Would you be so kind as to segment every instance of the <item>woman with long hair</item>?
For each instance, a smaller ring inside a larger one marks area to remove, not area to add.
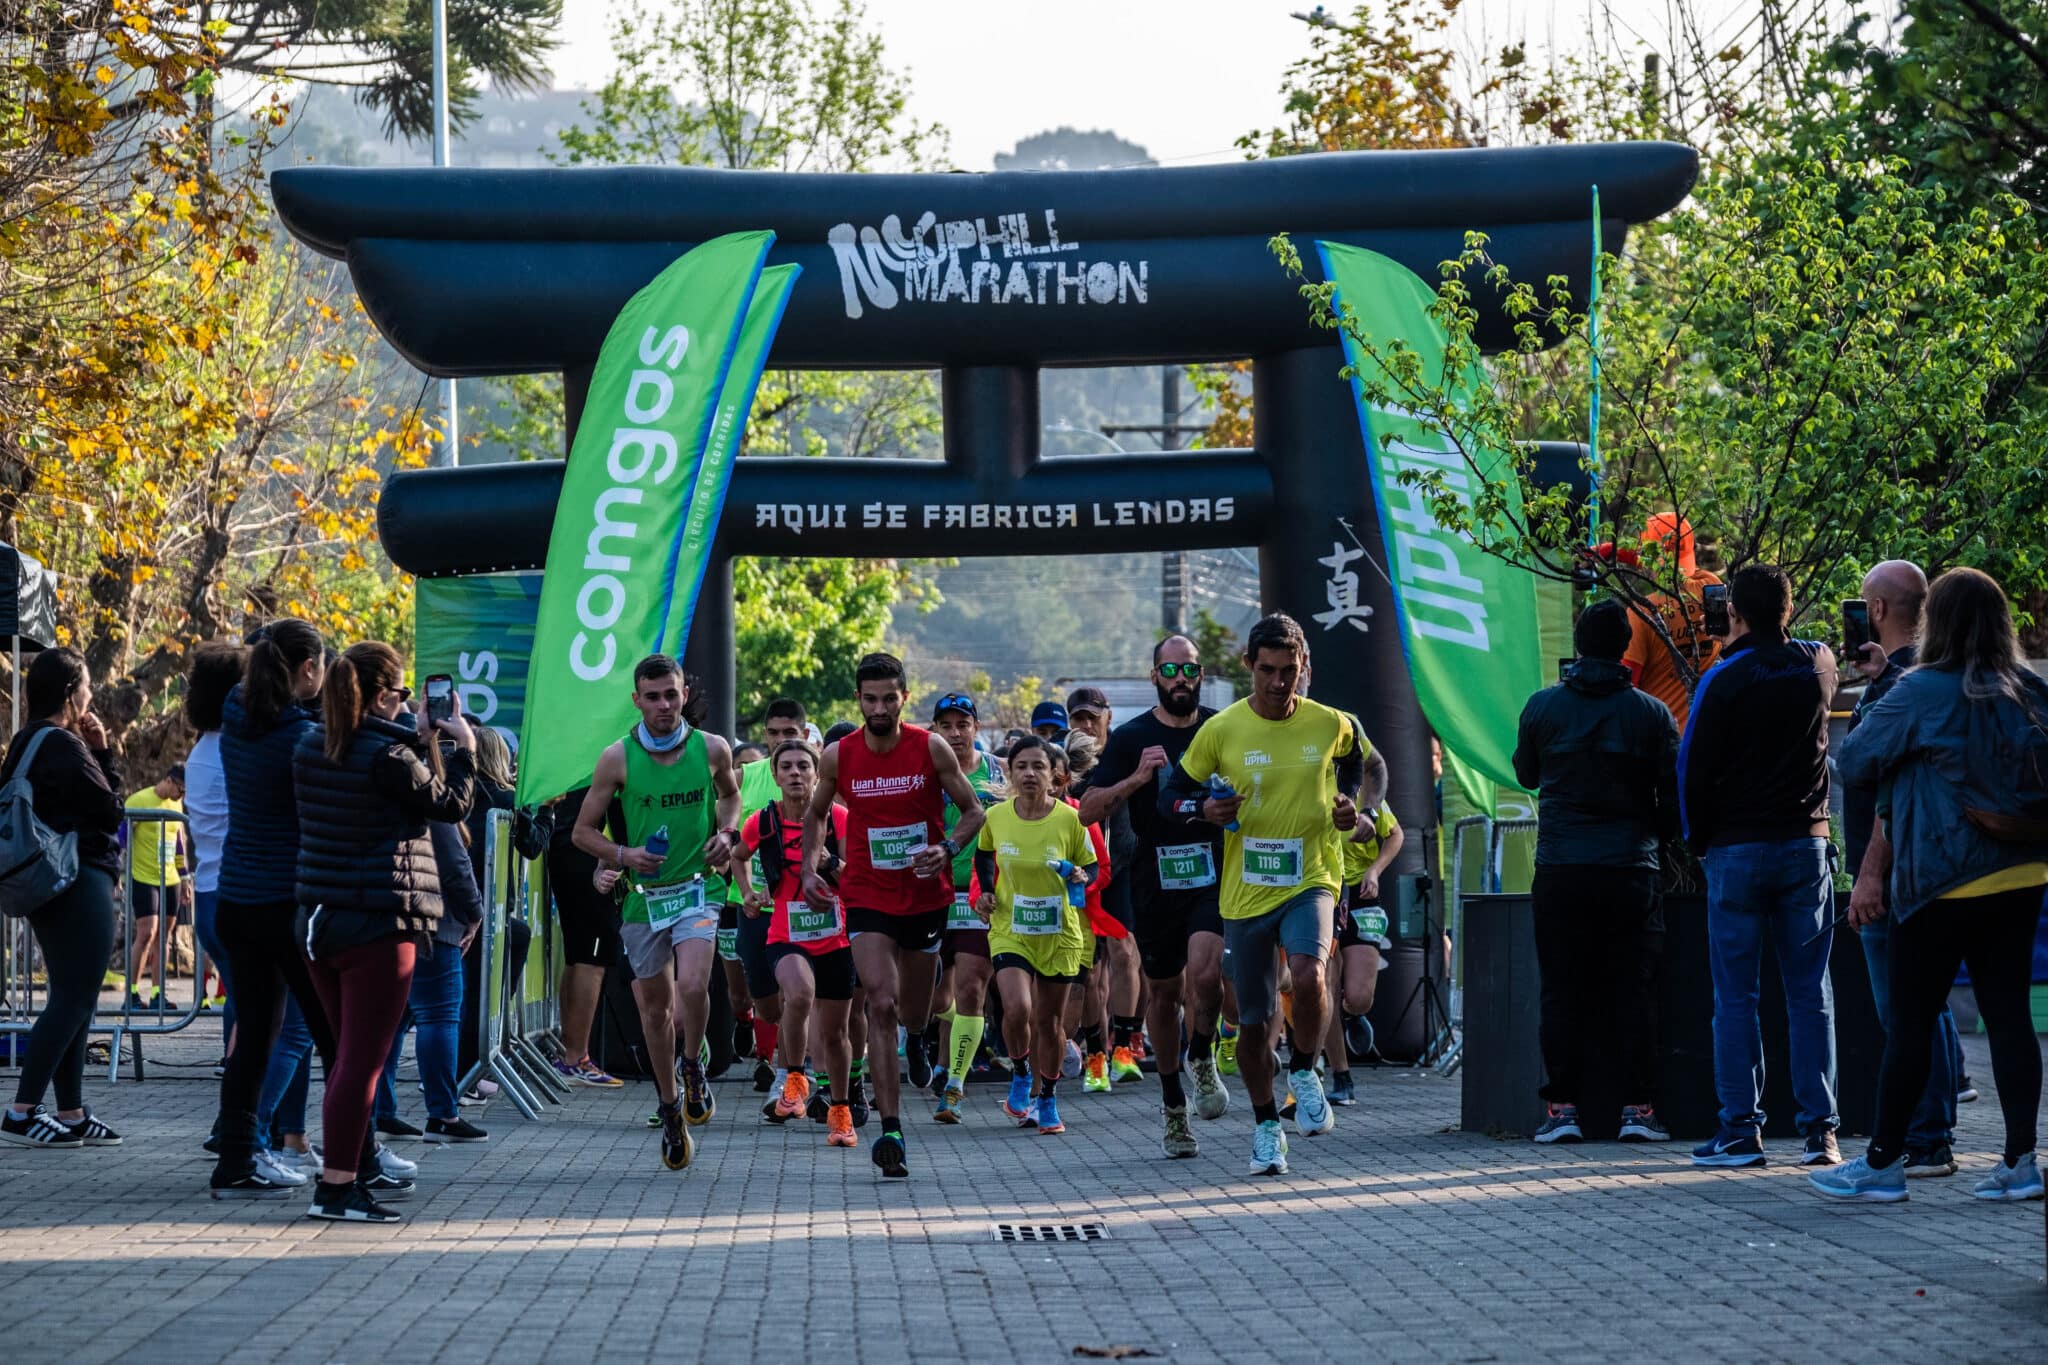
[[[39,1150],[118,1145],[122,1139],[85,1106],[82,1089],[87,1037],[114,941],[115,891],[122,855],[117,838],[123,822],[122,779],[103,724],[94,713],[90,675],[83,657],[69,648],[43,650],[25,672],[24,707],[28,720],[17,731],[0,768],[0,786],[25,771],[35,814],[51,831],[76,835],[79,868],[73,884],[27,917],[48,974],[46,1004],[29,1034],[14,1102],[0,1121],[0,1141]],[[58,1109],[53,1116],[41,1101],[54,1084]]]
[[[312,982],[337,1038],[323,1100],[324,1164],[309,1214],[320,1219],[389,1222],[399,1217],[358,1180],[364,1164],[354,1156],[368,1143],[376,1084],[403,1016],[418,955],[431,952],[444,905],[430,822],[460,823],[468,814],[474,787],[474,733],[459,715],[428,724],[423,705],[411,713],[399,655],[383,642],[352,645],[329,670],[322,694],[323,721],[300,738],[292,759],[300,831],[296,886],[303,946]],[[444,765],[435,731],[454,741]]]
[[[2038,1200],[2045,1194],[2034,1151],[2043,1070],[2030,1010],[2032,950],[2048,877],[2048,689],[2019,656],[2008,602],[1995,580],[1974,569],[1952,569],[1935,581],[1926,598],[1918,665],[1892,688],[1847,738],[1837,761],[1844,781],[1889,790],[1883,805],[1893,856],[1889,885],[1893,932],[1889,979],[1892,1013],[1880,1075],[1877,1119],[1867,1155],[1809,1178],[1822,1195],[1888,1202],[1906,1199],[1904,1148],[1907,1128],[1929,1072],[1934,1023],[1964,962],[1990,1042],[2005,1131],[2004,1153],[1973,1191],[1986,1200]],[[1859,924],[1869,916],[1859,906],[1849,918]]]
[[[243,677],[221,703],[219,750],[229,816],[221,849],[214,929],[235,994],[237,1043],[224,1068],[216,1133],[217,1161],[209,1183],[215,1199],[279,1199],[307,1181],[304,1173],[273,1161],[257,1125],[273,1055],[286,1024],[287,1000],[294,1002],[313,1046],[331,1062],[333,1038],[294,935],[299,831],[292,766],[293,748],[314,727],[327,650],[319,631],[302,620],[287,618],[265,625],[250,644]],[[270,1090],[273,1097],[284,1092],[300,1060],[294,1048]]]

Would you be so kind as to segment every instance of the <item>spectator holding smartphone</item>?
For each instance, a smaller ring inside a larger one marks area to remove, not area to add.
[[[1714,1048],[1720,1131],[1692,1154],[1698,1167],[1763,1166],[1762,1054],[1757,1005],[1763,942],[1772,940],[1786,997],[1792,1086],[1805,1139],[1801,1165],[1837,1165],[1833,1000],[1828,964],[1833,935],[1827,726],[1837,682],[1837,661],[1827,645],[1787,636],[1792,609],[1790,581],[1778,566],[1754,564],[1737,571],[1728,591],[1729,634],[1719,662],[1700,679],[1677,759],[1681,806],[1687,843],[1702,859],[1707,877],[1709,956],[1715,995]]]

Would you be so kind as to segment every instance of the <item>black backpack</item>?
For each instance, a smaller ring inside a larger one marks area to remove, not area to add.
[[[758,853],[766,885],[761,889],[772,897],[789,869],[785,851],[785,825],[779,810],[779,803],[772,802],[760,811]],[[824,880],[836,888],[841,864],[840,850],[836,832],[828,820],[825,835],[825,846],[820,861],[820,873]]]

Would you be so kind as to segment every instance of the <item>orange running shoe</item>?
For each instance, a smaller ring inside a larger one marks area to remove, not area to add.
[[[1107,1055],[1100,1052],[1095,1052],[1088,1055],[1084,1064],[1083,1079],[1084,1093],[1108,1093],[1111,1089]]]
[[[1113,1050],[1109,1060],[1112,1082],[1119,1083],[1137,1081],[1142,1078],[1142,1071],[1138,1058],[1130,1047],[1120,1047]]]
[[[849,1105],[835,1104],[829,1108],[827,1144],[836,1147],[855,1147],[857,1143]]]
[[[777,1117],[787,1121],[803,1114],[807,1106],[811,1086],[808,1078],[800,1068],[790,1072],[785,1081],[781,1093],[774,1106]]]

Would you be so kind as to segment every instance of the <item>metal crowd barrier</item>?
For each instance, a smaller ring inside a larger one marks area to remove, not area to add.
[[[159,825],[159,838],[169,834],[160,827],[176,823],[188,851],[192,846],[189,820],[181,811],[133,810],[126,812],[123,864],[117,908],[121,916],[120,955],[122,978],[118,1003],[111,1008],[102,1001],[96,1009],[91,1031],[109,1033],[108,1082],[117,1084],[124,1040],[130,1044],[136,1081],[146,1078],[142,1039],[152,1035],[167,1035],[188,1028],[205,1010],[205,984],[209,962],[196,931],[195,916],[185,910],[178,896],[168,896],[161,910],[153,963],[158,989],[153,1002],[139,1009],[132,1004],[132,984],[137,977],[135,895],[131,850],[140,826]],[[0,932],[0,1033],[9,1037],[7,1065],[19,1067],[27,1034],[33,1027],[47,996],[47,981],[39,949],[27,919],[8,918]],[[175,957],[172,947],[180,920],[193,926],[190,974],[174,973]],[[176,1010],[165,1007],[166,995],[175,998],[182,984],[186,1002]]]
[[[484,993],[478,1009],[478,1061],[458,1086],[463,1092],[488,1075],[526,1119],[538,1120],[544,1103],[560,1104],[569,1090],[541,1050],[559,1023],[559,1009],[552,988],[553,935],[545,876],[533,876],[544,860],[519,858],[511,838],[513,812],[494,809],[486,822],[484,899],[485,913],[479,937],[483,968],[479,975]],[[528,949],[528,970],[515,979],[506,947],[508,922],[515,911],[521,912],[534,938]],[[543,981],[536,1000],[527,1002],[525,989],[536,950],[542,959]]]

